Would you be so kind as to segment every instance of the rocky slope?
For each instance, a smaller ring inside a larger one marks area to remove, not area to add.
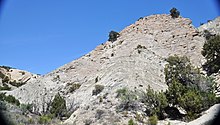
[[[58,92],[66,98],[68,110],[74,111],[70,118],[65,121],[65,123],[81,125],[88,122],[95,125],[100,124],[127,124],[129,119],[135,117],[135,113],[128,112],[128,115],[121,114],[116,112],[116,107],[119,103],[119,101],[116,97],[116,91],[121,88],[126,87],[136,90],[145,90],[150,85],[155,90],[164,90],[168,87],[164,82],[164,67],[167,62],[165,60],[168,56],[176,54],[179,55],[186,55],[191,59],[192,63],[199,67],[204,61],[204,59],[200,53],[205,40],[200,30],[196,29],[192,24],[192,20],[181,17],[173,19],[170,15],[163,14],[161,15],[153,15],[140,19],[120,32],[120,36],[116,41],[112,42],[108,41],[96,47],[94,50],[78,59],[67,64],[38,79],[29,81],[24,85],[14,90],[7,93],[13,95],[23,103],[35,104],[34,110],[38,112],[43,112],[47,106],[47,105]],[[103,85],[104,87],[103,91],[97,95],[92,95],[95,85]],[[72,84],[80,84],[79,88],[72,93],[70,90]],[[141,110],[137,112],[142,114]]]
[[[7,85],[13,88],[18,87],[28,82],[29,81],[31,81],[38,78],[39,76],[40,75],[33,74],[29,72],[22,70],[17,69],[5,66],[0,66],[0,86],[3,86],[3,84]]]
[[[207,30],[212,34],[220,34],[220,17],[218,17],[213,20],[211,20],[206,23],[202,25],[198,28],[199,32],[204,32],[202,31]]]

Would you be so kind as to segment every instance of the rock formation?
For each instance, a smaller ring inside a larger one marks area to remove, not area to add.
[[[205,39],[201,32],[210,24],[205,25],[198,29],[193,26],[191,20],[183,17],[173,18],[170,15],[162,14],[149,16],[140,19],[120,32],[119,31],[120,36],[113,42],[108,41],[98,46],[92,51],[76,60],[73,61],[35,80],[28,80],[26,84],[7,93],[12,95],[19,99],[21,103],[30,104],[34,104],[36,112],[41,112],[45,111],[48,104],[58,92],[66,99],[68,110],[72,110],[73,114],[64,122],[68,124],[75,124],[80,125],[88,122],[95,125],[100,124],[127,124],[129,119],[135,117],[134,113],[128,111],[127,116],[116,112],[116,107],[119,103],[119,101],[116,97],[116,91],[121,88],[127,87],[136,91],[144,90],[150,85],[154,90],[158,91],[167,89],[167,85],[165,84],[164,69],[166,63],[165,59],[170,56],[175,54],[180,55],[185,55],[190,58],[191,62],[196,66],[200,67],[205,62],[201,52]],[[92,95],[95,85],[101,85],[105,87],[101,92],[96,95]],[[70,91],[71,86],[78,83],[80,87],[73,91]],[[17,77],[11,73],[12,78]],[[142,114],[141,110],[137,112]],[[219,32],[219,28],[215,30]]]

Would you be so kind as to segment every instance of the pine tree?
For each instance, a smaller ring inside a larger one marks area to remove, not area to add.
[[[207,71],[207,74],[210,75],[213,73],[217,73],[219,71],[220,67],[220,36],[219,35],[212,38],[205,42],[204,46],[203,47],[202,54],[206,59],[206,61],[204,65],[203,66],[204,70]]]

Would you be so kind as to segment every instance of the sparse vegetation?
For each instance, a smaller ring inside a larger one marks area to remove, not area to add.
[[[96,84],[98,85],[95,85],[95,89],[92,91],[92,95],[97,95],[101,92],[103,92],[101,91],[105,88],[104,87],[103,85]]]
[[[141,45],[137,45],[136,49],[146,49],[146,47]]]
[[[81,85],[77,83],[73,83],[75,84],[72,84],[69,90],[71,93],[75,91],[80,88]]]
[[[92,124],[93,121],[91,119],[87,119],[84,121],[84,125],[88,125]]]
[[[131,119],[128,121],[128,125],[135,125],[135,121],[134,123],[133,119]]]
[[[14,96],[10,95],[6,96],[8,95],[5,95],[5,93],[0,93],[0,101],[5,101],[9,103],[14,104],[18,106],[20,105],[19,99],[18,101]]]
[[[50,113],[55,115],[55,116],[59,118],[65,116],[67,114],[66,103],[65,99],[62,97],[61,97],[59,93],[57,94],[56,94],[52,102],[50,110]]]
[[[180,13],[176,8],[172,8],[170,11],[170,16],[171,14],[172,18],[178,18],[180,14]]]
[[[154,116],[149,117],[148,122],[149,125],[157,125],[158,120],[157,115],[152,115]]]
[[[49,115],[43,115],[39,117],[38,123],[41,124],[48,124],[52,121],[52,117]]]
[[[168,64],[165,66],[165,70],[166,82],[169,88],[164,92],[157,92],[150,88],[150,85],[146,91],[140,91],[142,92],[132,91],[124,88],[117,90],[117,97],[119,97],[121,101],[120,105],[117,107],[117,111],[131,110],[135,110],[139,108],[140,103],[144,104],[145,110],[146,115],[150,117],[151,123],[148,124],[156,124],[155,119],[165,119],[166,117],[179,118],[183,120],[189,121],[194,119],[198,117],[202,111],[206,110],[217,102],[216,96],[214,92],[214,88],[215,82],[209,77],[203,76],[197,68],[193,67],[187,57],[179,57],[175,55],[168,58],[167,60]],[[186,111],[186,116],[182,115],[176,107],[179,107]],[[171,113],[175,113],[176,116],[173,117]]]
[[[104,111],[99,109],[95,111],[97,112],[96,113],[95,118],[100,119],[104,113]]]
[[[145,18],[141,17],[137,20],[139,21],[144,19]]]
[[[133,110],[137,108],[137,100],[138,102],[137,97],[137,93],[133,91],[126,89],[128,88],[123,88],[118,90],[117,91],[117,97],[119,97],[121,101],[120,105],[117,107],[118,112],[119,111],[128,110]]]
[[[203,36],[207,39],[205,40],[209,40],[215,36],[215,34],[211,34],[208,30],[204,30],[203,32]]]
[[[0,68],[3,68],[7,70],[8,72],[10,69],[14,69],[12,67],[8,66],[0,66]]]
[[[3,84],[3,86],[0,86],[0,91],[3,90],[11,90],[11,86],[10,88],[7,84]]]
[[[120,35],[118,32],[112,31],[109,33],[109,39],[107,40],[113,42],[117,40],[117,39]]]
[[[204,65],[203,66],[204,70],[206,71],[208,75],[210,75],[214,73],[217,73],[220,69],[220,37],[219,35],[214,37],[206,41],[203,47],[202,54],[206,59],[206,61]]]
[[[95,83],[97,83],[99,80],[98,75],[95,79]]]
[[[29,113],[30,112],[32,112],[33,105],[31,104],[21,104],[20,107],[23,115],[25,115]]]
[[[169,64],[167,64],[165,68],[165,72],[166,82],[168,86],[168,90],[165,93],[168,100],[169,104],[172,104],[172,106],[179,106],[183,108],[187,113],[186,118],[187,116],[186,120],[192,120],[196,118],[199,114],[200,113],[216,103],[216,98],[214,93],[213,86],[216,84],[210,79],[212,78],[201,75],[198,69],[193,67],[187,57],[179,57],[175,55],[168,58],[167,60]]]

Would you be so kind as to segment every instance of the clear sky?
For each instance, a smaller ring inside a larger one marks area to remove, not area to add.
[[[217,6],[214,0],[6,0],[1,8],[0,19],[0,65],[5,65],[21,69],[40,74],[45,74],[91,51],[98,45],[104,42],[108,39],[108,34],[110,30],[120,31],[129,25],[135,22],[138,18],[154,14],[169,14],[169,10],[173,7],[176,7],[180,12],[182,16],[192,19],[193,23],[196,27],[201,23],[207,22],[207,20],[213,19],[219,15]]]

